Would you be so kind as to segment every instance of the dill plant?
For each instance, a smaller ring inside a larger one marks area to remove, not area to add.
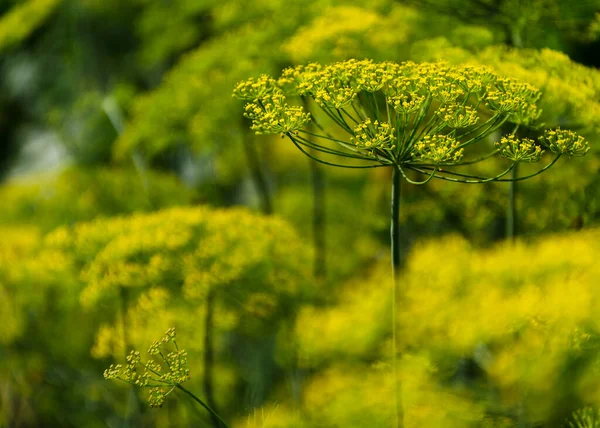
[[[423,185],[435,178],[457,183],[474,184],[521,181],[538,175],[550,168],[564,155],[570,157],[586,155],[590,144],[574,132],[558,128],[546,130],[537,140],[516,137],[519,126],[533,127],[541,114],[538,104],[542,93],[533,85],[499,75],[491,69],[483,66],[450,66],[445,63],[383,62],[351,60],[326,65],[315,63],[285,69],[278,78],[265,75],[240,82],[234,88],[234,97],[247,101],[243,115],[252,121],[251,129],[258,134],[278,134],[289,139],[302,153],[319,163],[331,166],[356,169],[387,167],[392,169],[391,218],[390,228],[392,273],[394,279],[392,302],[392,359],[394,368],[396,413],[395,426],[403,426],[402,406],[397,364],[396,302],[399,295],[400,243],[399,225],[401,184],[403,180],[414,185]],[[504,157],[505,168],[492,175],[484,176],[474,171],[476,165],[494,157]],[[533,173],[519,176],[512,173],[520,163],[538,163],[546,152],[552,153],[552,159]],[[506,124],[514,124],[513,131],[491,144],[488,137],[503,129]],[[295,99],[303,99],[302,106]]]
[[[176,339],[176,333],[174,328],[170,328],[165,334],[161,341],[154,341],[147,351],[150,357],[145,363],[142,359],[139,351],[133,351],[128,355],[126,365],[117,364],[111,366],[103,372],[105,379],[117,379],[136,386],[149,388],[149,401],[150,407],[162,407],[168,395],[177,389],[188,395],[203,407],[218,421],[217,426],[221,425],[227,428],[227,425],[211,407],[182,385],[190,379],[190,372],[187,366],[187,352],[179,348]],[[172,343],[171,349],[167,346]]]
[[[290,226],[276,218],[255,215],[244,209],[183,208],[179,207],[148,214],[144,213],[116,218],[105,218],[58,229],[47,237],[48,243],[70,255],[81,274],[82,289],[79,296],[82,307],[103,317],[105,321],[98,327],[91,353],[94,358],[116,357],[121,360],[125,350],[136,349],[150,340],[149,332],[175,325],[180,333],[199,339],[189,345],[190,367],[202,371],[203,401],[216,412],[223,412],[216,403],[224,388],[213,380],[217,373],[223,373],[227,379],[229,369],[226,363],[232,359],[233,352],[226,352],[230,346],[248,346],[243,358],[252,358],[259,352],[265,352],[262,337],[276,338],[295,313],[295,308],[312,295],[311,286],[306,280],[310,265],[309,253]],[[248,379],[248,387],[260,387],[273,381],[262,367],[252,365],[251,368],[240,367],[241,377]],[[212,415],[212,427],[223,425]],[[119,299],[122,289],[127,291],[128,299]],[[137,356],[128,355],[139,366]],[[124,303],[123,309],[115,308],[117,303]],[[255,405],[264,397],[258,396]]]

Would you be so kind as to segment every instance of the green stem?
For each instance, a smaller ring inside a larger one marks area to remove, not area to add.
[[[391,256],[393,283],[392,290],[392,362],[394,377],[395,424],[396,428],[403,427],[403,413],[401,397],[401,387],[398,370],[397,355],[397,334],[396,305],[398,296],[399,282],[400,258],[400,243],[399,222],[400,206],[401,184],[401,172],[398,166],[393,166],[391,202],[391,224],[390,228],[391,246]]]
[[[354,169],[376,168],[381,167],[388,166],[391,164],[384,164],[380,163],[372,165],[343,165],[325,161],[315,157],[302,148],[301,146],[292,135],[288,133],[287,135],[296,147],[305,155],[319,163],[331,166]],[[378,162],[374,158],[373,162]]]
[[[128,354],[129,339],[127,333],[127,318],[128,290],[121,286],[120,285],[118,298],[119,302],[119,310],[121,322],[124,357],[127,358]],[[133,386],[131,386],[128,392],[126,413],[124,418],[126,418],[124,426],[128,427],[133,425],[135,417],[139,411],[139,403],[137,394],[136,394]]]
[[[509,204],[507,213],[506,224],[506,238],[511,241],[514,242],[516,234],[516,220],[517,216],[516,207],[517,183],[516,181],[518,174],[518,163],[516,163],[511,173],[511,180],[512,180],[509,184]],[[520,125],[516,124],[511,134],[515,137]]]
[[[208,291],[206,299],[205,328],[204,347],[204,380],[203,385],[207,403],[214,409],[216,409],[213,384],[214,359],[213,338],[213,326],[215,293],[212,289]],[[211,412],[211,418],[215,428],[220,428],[219,420]]]
[[[314,258],[313,273],[315,278],[322,279],[326,277],[326,243],[325,234],[326,230],[325,221],[325,195],[324,172],[321,166],[313,160],[309,160],[310,164],[313,193],[313,226]]]
[[[515,165],[511,172],[511,177],[512,181],[509,183],[509,204],[507,216],[506,227],[506,231],[507,239],[514,241],[516,234],[516,217],[517,219],[516,206],[517,182],[516,180],[517,176],[518,164]]]
[[[326,275],[326,247],[325,234],[326,230],[325,219],[325,196],[324,173],[322,167],[315,160],[309,159],[310,166],[313,197],[313,245],[314,249],[313,274],[316,279],[324,279]],[[309,111],[309,100],[303,96],[303,103],[305,110]],[[313,131],[313,124],[309,124],[309,134],[314,135],[311,131]]]
[[[208,411],[212,416],[218,420],[222,427],[227,428],[228,428],[228,425],[223,420],[209,405],[205,403],[190,391],[185,388],[179,384],[177,384],[176,387],[188,395],[195,401],[198,403]]]
[[[266,179],[260,167],[259,156],[253,143],[250,139],[250,133],[245,133],[243,138],[244,138],[243,144],[248,165],[256,190],[261,200],[261,209],[264,214],[268,215],[272,214],[273,211],[271,198]]]

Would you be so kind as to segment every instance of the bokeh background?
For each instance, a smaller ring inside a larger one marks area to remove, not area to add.
[[[404,184],[402,196],[402,300],[398,310],[400,364],[406,427],[590,427],[600,405],[600,75],[600,4],[599,0],[379,0],[368,2],[345,0],[0,0],[0,427],[215,427],[208,414],[182,394],[172,393],[161,410],[148,408],[147,391],[104,379],[101,373],[112,363],[122,362],[130,349],[144,351],[170,327],[177,327],[178,343],[188,351],[192,379],[185,386],[214,406],[231,427],[387,427],[393,419],[390,348],[389,196],[391,171],[380,169],[361,172],[319,168],[284,139],[253,135],[242,115],[243,104],[230,96],[237,81],[312,61],[329,62],[348,58],[483,64],[541,88],[544,124],[577,130],[593,146],[587,157],[561,161],[546,173],[517,186],[515,240],[507,239],[510,188],[504,183],[469,186],[436,181],[420,187]]]

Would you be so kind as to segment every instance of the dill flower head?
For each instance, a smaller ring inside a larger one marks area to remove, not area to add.
[[[351,139],[357,147],[364,148],[368,150],[380,149],[387,150],[395,149],[393,143],[395,130],[387,123],[379,123],[377,120],[372,123],[370,119],[367,120],[357,125],[354,130],[354,135]]]
[[[391,96],[387,98],[388,104],[392,106],[394,110],[398,113],[405,114],[410,114],[420,110],[425,100],[425,96],[419,94],[415,92],[410,92],[406,93],[403,93],[396,95]]]
[[[294,132],[303,127],[310,121],[310,114],[305,112],[301,106],[292,106],[286,103],[286,97],[280,92],[275,92],[258,99],[251,103],[246,104],[244,116],[248,118],[252,121],[251,129],[258,134],[273,134]]]
[[[238,83],[235,87],[233,93],[233,97],[243,100],[253,100],[265,97],[273,93],[277,87],[277,82],[271,77],[263,73],[258,79],[251,78]]]
[[[458,141],[452,137],[447,135],[439,135],[429,136],[427,135],[415,145],[412,155],[415,160],[422,162],[430,162],[434,164],[458,162],[462,159],[464,151],[461,147],[460,149]]]
[[[190,373],[187,366],[188,360],[186,351],[179,348],[176,341],[175,328],[169,328],[160,342],[155,340],[148,350],[150,358],[144,362],[139,351],[132,350],[127,357],[125,365],[120,364],[112,365],[104,371],[104,379],[118,379],[137,386],[150,388],[149,393],[149,407],[161,407],[166,398],[175,387],[184,383],[190,379]],[[170,342],[175,349],[170,351],[167,346]],[[155,385],[169,386],[168,390]]]
[[[502,155],[512,161],[517,162],[533,163],[539,161],[544,151],[543,149],[532,140],[528,138],[524,138],[520,139],[511,134],[503,137],[500,142],[496,142],[495,145],[499,148]]]
[[[540,142],[547,147],[553,152],[559,154],[566,154],[569,156],[575,157],[584,156],[590,149],[589,143],[581,136],[570,130],[563,130],[557,127],[556,129],[546,130],[540,138]]]
[[[360,168],[372,167],[347,163],[361,161],[411,169],[429,177],[474,183],[500,180],[510,169],[488,178],[466,174],[440,167],[472,165],[499,154],[515,162],[537,162],[545,151],[530,139],[517,139],[513,136],[504,137],[493,150],[483,143],[483,150],[471,150],[474,145],[483,141],[507,123],[533,128],[537,128],[542,109],[537,108],[542,93],[535,87],[517,79],[500,76],[490,68],[470,65],[453,66],[443,62],[378,62],[352,59],[325,65],[315,63],[285,69],[278,79],[263,77],[261,81],[267,87],[276,81],[278,89],[266,95],[258,96],[246,105],[245,115],[252,120],[252,129],[259,133],[282,133],[309,157],[321,162],[320,157],[336,156],[353,160],[337,164],[323,158],[323,163],[336,166]],[[554,153],[580,157],[588,151],[588,144],[574,133],[558,130],[546,134],[539,142]],[[286,102],[288,96],[303,97],[307,109],[318,108],[311,114]],[[310,131],[302,129],[311,120],[317,126]],[[252,80],[238,88],[254,87],[258,82]],[[404,174],[406,181],[417,183]],[[473,157],[466,158],[469,151]]]
[[[439,108],[436,113],[449,128],[465,128],[476,124],[479,118],[475,109],[470,106],[455,104],[448,104]]]

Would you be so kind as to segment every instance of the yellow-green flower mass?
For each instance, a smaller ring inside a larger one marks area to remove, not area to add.
[[[410,182],[417,183],[404,173],[408,169],[437,178],[466,182],[508,181],[504,177],[512,168],[487,177],[460,172],[456,168],[468,168],[497,154],[515,163],[530,163],[539,161],[544,153],[540,146],[547,147],[558,156],[532,176],[547,170],[562,154],[579,157],[587,152],[588,142],[572,131],[548,130],[537,144],[529,139],[516,140],[515,133],[519,126],[535,130],[543,126],[538,120],[542,112],[538,106],[541,96],[540,90],[529,83],[500,75],[488,67],[472,65],[450,65],[444,62],[381,62],[352,59],[325,65],[316,63],[284,69],[280,77],[259,76],[237,84],[233,95],[247,101],[244,115],[253,121],[251,127],[257,134],[280,134],[287,137],[303,152],[317,161],[332,165],[351,167],[395,166],[402,169],[404,178]],[[510,123],[516,130],[494,146],[488,142],[494,133]],[[349,159],[354,165],[335,163],[334,157]],[[306,127],[312,122],[310,131]]]
[[[387,123],[379,123],[376,119],[373,124],[369,118],[363,122],[357,125],[354,130],[354,137],[350,139],[355,143],[357,147],[367,149],[376,149],[393,150],[394,134],[395,130]]]
[[[558,128],[554,130],[547,130],[539,140],[554,153],[565,154],[569,156],[584,156],[590,149],[589,143],[581,136],[570,130],[562,130]]]
[[[0,5],[0,75],[0,127],[3,136],[0,196],[0,426],[217,426],[203,410],[195,411],[176,384],[208,398],[211,378],[215,406],[231,428],[394,427],[392,361],[398,360],[404,427],[592,426],[599,418],[597,296],[599,196],[600,75],[594,55],[600,19],[593,1],[519,0],[294,1],[268,0],[1,0]],[[397,310],[391,310],[393,281],[385,251],[388,240],[391,175],[420,185],[430,178],[487,184],[455,187],[432,179],[425,189],[402,184],[399,235],[400,260]],[[68,168],[56,174],[20,176],[32,153],[20,144],[39,135],[68,151]],[[124,382],[105,382],[100,373],[113,362],[106,376],[127,379],[159,410],[145,410]],[[509,201],[516,208],[514,244],[494,244],[504,237]],[[271,200],[264,208],[292,224],[228,205],[259,206],[264,189]],[[370,170],[322,169],[315,162],[297,158],[298,147],[320,162],[347,167],[384,167]],[[506,180],[526,178],[553,165],[553,173],[539,175],[509,194]],[[397,354],[391,350],[392,326],[397,327]],[[527,48],[497,44],[520,39]],[[254,173],[264,171],[263,189]]]
[[[188,353],[184,350],[180,350],[177,344],[175,330],[174,328],[169,328],[160,342],[155,341],[149,349],[150,359],[144,362],[139,351],[131,351],[126,359],[126,365],[112,364],[104,372],[104,379],[118,379],[136,386],[149,388],[149,401],[150,407],[161,407],[169,394],[176,388],[190,379],[190,371],[188,367]]]
[[[501,138],[500,142],[496,142],[495,144],[501,151],[501,155],[515,162],[538,162],[544,152],[540,145],[536,145],[534,141],[528,138],[517,139],[513,134]]]
[[[297,131],[306,125],[310,120],[310,114],[305,112],[302,107],[296,106],[291,106],[286,104],[284,95],[280,93],[273,93],[257,98],[254,102],[246,104],[244,115],[252,121],[252,128],[257,134],[288,133]]]
[[[463,156],[464,149],[459,148],[459,144],[453,137],[446,135],[437,135],[431,136],[427,135],[414,145],[413,156],[416,160],[433,163],[437,165],[443,163],[459,162]]]

